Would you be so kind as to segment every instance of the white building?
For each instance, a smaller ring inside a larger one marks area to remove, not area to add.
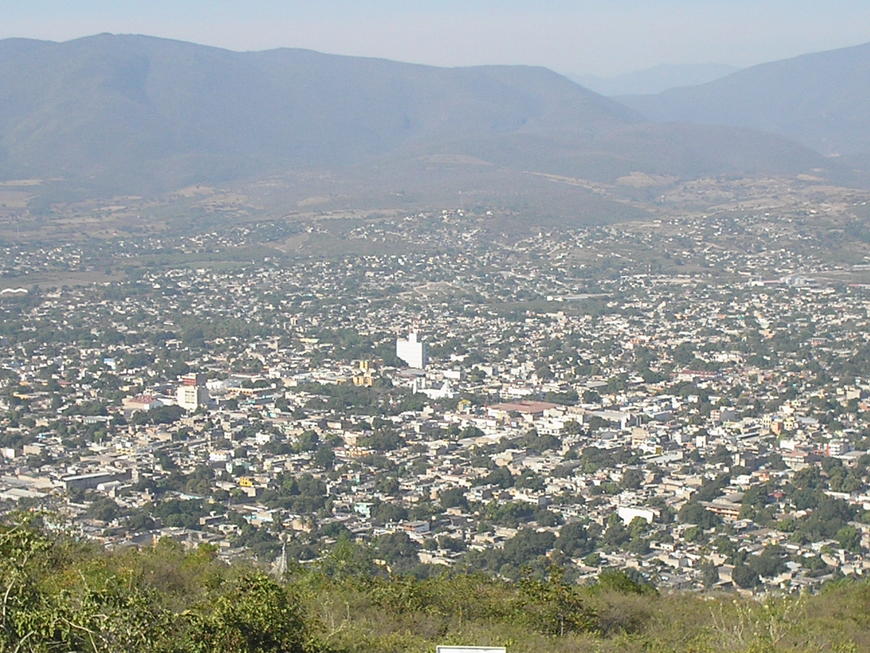
[[[626,506],[619,506],[617,510],[617,514],[624,524],[629,525],[634,518],[639,517],[651,524],[658,515],[658,511],[654,509],[649,508]]]
[[[435,400],[446,399],[454,397],[455,393],[448,380],[444,380],[439,387],[437,384],[430,384],[424,379],[417,379],[413,380],[412,387],[413,393],[420,393],[425,395],[429,398]]]
[[[196,411],[200,406],[208,404],[209,399],[209,394],[207,389],[203,386],[192,386],[182,385],[178,387],[176,400],[179,406],[189,411]]]
[[[197,374],[188,374],[182,377],[182,382],[177,391],[177,401],[178,405],[186,410],[191,411],[197,410],[200,406],[207,405],[209,398],[209,392],[205,385],[205,379],[203,375]]]
[[[428,362],[428,344],[418,339],[418,334],[415,332],[410,332],[407,340],[399,338],[396,342],[396,354],[399,359],[403,361],[410,367],[420,369],[424,369]]]

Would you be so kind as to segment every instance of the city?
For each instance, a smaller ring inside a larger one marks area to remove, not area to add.
[[[830,233],[857,228],[834,209],[823,216],[801,204],[771,212],[735,211],[608,226],[543,229],[513,238],[492,237],[493,211],[447,210],[359,221],[348,237],[377,245],[371,254],[293,256],[284,245],[300,234],[319,234],[329,221],[251,223],[198,234],[49,245],[5,244],[5,289],[0,297],[0,477],[4,510],[44,509],[63,527],[113,550],[171,539],[190,547],[211,544],[223,560],[257,559],[275,569],[316,563],[342,542],[365,548],[388,571],[426,577],[444,570],[480,571],[513,581],[558,566],[581,584],[610,568],[625,569],[661,589],[732,589],[743,592],[812,590],[835,578],[866,576],[870,569],[870,377],[870,274],[860,239],[844,252]],[[38,287],[15,282],[46,270],[115,275],[117,280]],[[253,261],[234,254],[266,244],[272,254]],[[867,198],[848,197],[849,210],[865,210]]]
[[[870,2],[503,2],[56,2],[5,3],[0,24],[0,653],[858,653],[870,649]]]

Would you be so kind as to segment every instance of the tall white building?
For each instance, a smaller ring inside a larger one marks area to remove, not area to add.
[[[194,411],[203,405],[207,405],[210,398],[207,388],[205,386],[205,379],[204,375],[192,373],[183,376],[181,385],[179,385],[176,398],[179,406],[189,411]]]
[[[423,341],[418,339],[418,334],[410,331],[408,339],[397,339],[396,344],[396,354],[399,359],[405,362],[409,367],[420,369],[425,369],[428,362],[428,345]]]

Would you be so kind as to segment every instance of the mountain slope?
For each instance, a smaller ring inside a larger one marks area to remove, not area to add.
[[[152,37],[103,35],[61,43],[14,39],[0,41],[0,178],[57,177],[109,192],[161,190],[198,182],[249,178],[289,169],[335,169],[388,159],[441,154],[477,156],[503,167],[611,179],[638,169],[686,175],[752,172],[793,172],[824,165],[815,153],[777,138],[743,132],[653,125],[642,121],[632,110],[583,88],[547,69],[516,66],[492,66],[449,69],[288,49],[242,53]]]
[[[150,161],[189,162],[192,169],[231,159],[233,168],[278,165],[329,165],[356,161],[365,156],[380,154],[411,141],[520,130],[530,132],[578,122],[589,125],[630,121],[632,113],[619,105],[587,91],[544,69],[514,68],[472,68],[452,70],[295,50],[241,53],[154,38],[102,35],[59,44],[24,41],[0,42],[0,130],[5,165],[41,175],[74,173],[86,169],[92,174],[106,174],[130,167],[133,172]]]
[[[757,129],[781,135],[828,154],[853,154],[870,152],[870,44],[811,54],[750,67],[713,82],[688,88],[672,89],[656,95],[624,97],[618,99],[649,118],[654,120],[730,125]]]
[[[700,84],[709,82],[735,72],[739,69],[729,64],[662,64],[638,71],[607,77],[588,75],[578,75],[570,77],[587,88],[606,96],[650,94],[658,93],[673,88]]]

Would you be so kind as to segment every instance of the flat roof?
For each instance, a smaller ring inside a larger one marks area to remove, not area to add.
[[[554,403],[539,401],[516,401],[510,402],[495,404],[488,408],[507,412],[532,413],[540,413],[546,410],[558,407],[560,405]]]

